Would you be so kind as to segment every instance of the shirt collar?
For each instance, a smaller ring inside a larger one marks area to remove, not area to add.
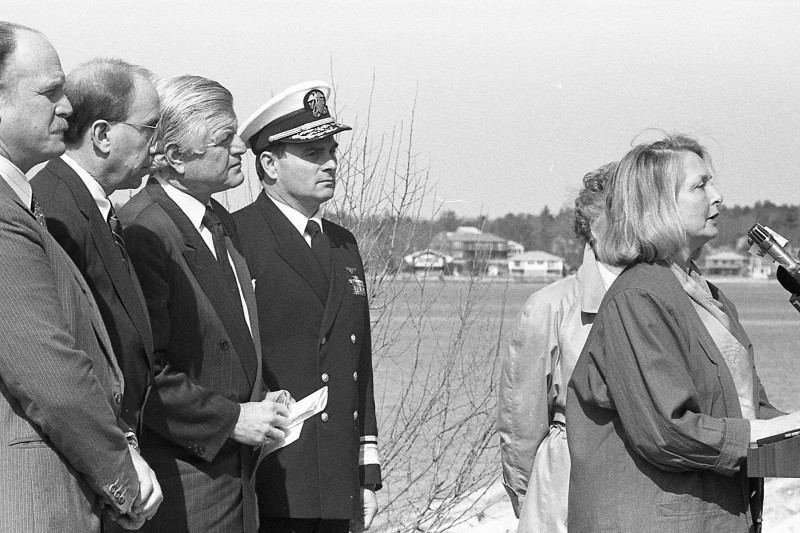
[[[605,293],[618,276],[623,269],[619,267],[612,267],[601,262],[596,259],[593,249],[587,244],[584,250],[583,261],[577,275],[579,283],[581,298],[581,311],[588,313],[597,313]]]
[[[315,221],[318,225],[323,233],[322,219],[318,210],[313,216],[309,218],[292,207],[271,196],[267,192],[267,195],[284,215],[285,215],[292,225],[298,230],[301,235],[305,235],[306,226],[309,220]]]
[[[32,190],[24,173],[15,165],[9,160],[0,155],[0,174],[3,178],[14,191],[24,205],[30,208],[32,201]]]
[[[107,220],[111,207],[111,203],[101,185],[82,167],[75,161],[64,153],[61,158],[80,178],[89,191],[104,219]]]
[[[622,269],[619,267],[611,267],[597,260],[597,267],[606,292],[616,279],[621,271]]]
[[[155,177],[170,199],[172,199],[190,220],[192,224],[199,232],[202,227],[202,221],[205,214],[206,206],[190,195],[176,188],[165,181],[160,176]]]

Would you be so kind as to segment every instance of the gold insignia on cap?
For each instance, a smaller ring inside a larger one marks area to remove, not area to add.
[[[315,89],[307,93],[304,99],[304,106],[317,118],[328,115],[329,113],[326,103],[326,98],[322,91]]]

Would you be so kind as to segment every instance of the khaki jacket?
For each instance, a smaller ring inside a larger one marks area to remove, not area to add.
[[[587,337],[605,291],[593,252],[588,246],[584,254],[583,263],[576,274],[550,284],[530,296],[521,313],[508,350],[502,361],[499,395],[498,431],[501,439],[501,458],[503,470],[503,482],[518,516],[526,508],[519,527],[532,531],[556,531],[565,529],[569,459],[564,428],[568,381]]]

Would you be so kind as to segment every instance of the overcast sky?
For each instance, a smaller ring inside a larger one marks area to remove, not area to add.
[[[494,218],[510,212],[538,213],[547,204],[554,212],[574,198],[583,173],[622,156],[635,139],[652,138],[655,129],[696,134],[712,151],[718,183],[727,204],[751,204],[759,200],[800,204],[796,159],[800,151],[800,3],[791,1],[575,1],[429,0],[421,1],[337,0],[205,0],[177,1],[163,0],[63,1],[3,0],[1,17],[44,31],[59,52],[65,71],[94,56],[115,56],[147,67],[159,76],[188,73],[214,78],[232,91],[240,122],[274,94],[299,81],[334,78],[340,121],[363,121],[374,79],[371,130],[388,133],[399,123],[408,124],[416,97],[414,150],[438,186],[433,200],[465,217],[484,214]]]

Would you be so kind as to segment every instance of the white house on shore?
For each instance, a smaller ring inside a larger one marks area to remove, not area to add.
[[[435,250],[452,258],[452,274],[486,274],[490,276],[496,276],[504,273],[509,256],[519,250],[524,250],[521,244],[505,239],[472,226],[463,226],[458,228],[453,232],[441,232],[435,235],[430,243],[429,250]]]
[[[416,273],[421,272],[428,272],[442,274],[448,274],[452,272],[453,257],[438,251],[428,248],[428,249],[417,251],[404,257],[404,261],[410,270]]]
[[[548,253],[543,251],[531,251],[513,255],[508,258],[508,270],[510,276],[537,279],[557,279],[563,277],[564,269],[564,262],[563,258]]]

